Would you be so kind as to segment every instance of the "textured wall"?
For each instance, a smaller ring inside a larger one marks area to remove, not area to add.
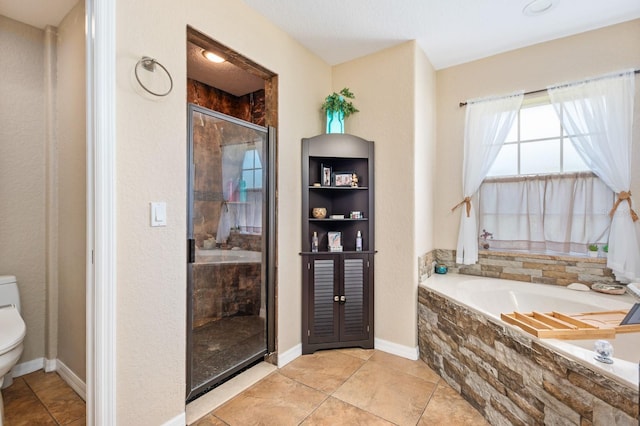
[[[435,147],[433,127],[435,120],[435,74],[424,54],[416,49],[415,42],[408,42],[392,48],[336,66],[333,71],[333,91],[348,87],[357,95],[354,104],[361,111],[346,119],[346,131],[375,142],[376,249],[375,268],[375,337],[401,346],[409,350],[418,346],[415,325],[418,275],[417,249],[426,251],[431,244],[428,225],[417,230],[416,222],[418,214],[430,222],[430,200],[415,195],[431,183],[419,181],[431,173],[421,168],[434,161],[428,157]],[[425,114],[420,125],[416,123],[419,114]],[[418,207],[428,209],[424,212],[415,212]],[[417,238],[423,239],[420,243],[416,243]]]
[[[279,172],[278,287],[278,351],[282,353],[295,348],[300,342],[301,308],[301,274],[299,252],[300,230],[300,138],[321,132],[322,126],[317,106],[330,89],[330,67],[243,3],[233,0],[199,1],[144,0],[140,1],[116,0],[116,46],[117,210],[117,366],[116,377],[118,401],[117,424],[156,425],[172,420],[185,411],[186,321],[186,156],[186,29],[188,25],[278,74],[279,79],[277,111],[280,125],[278,137]],[[172,73],[175,86],[171,94],[161,99],[152,98],[137,86],[131,70],[142,55],[153,55]],[[167,201],[167,227],[155,228],[149,226],[149,201]]]
[[[195,328],[225,317],[240,315],[259,315],[261,304],[261,263],[198,263],[193,266],[194,283],[193,306],[193,327]]]
[[[44,32],[35,28],[0,16],[0,139],[0,274],[17,275],[22,305],[22,315],[26,322],[27,332],[24,343],[24,351],[19,363],[29,361],[44,356],[46,283],[45,274],[45,162],[44,41]]]
[[[438,123],[437,172],[435,198],[435,247],[452,249],[456,247],[461,208],[452,213],[450,209],[462,200],[463,135],[465,119],[465,108],[458,107],[459,102],[483,96],[505,94],[522,89],[526,91],[542,89],[553,84],[578,80],[623,69],[640,67],[640,49],[637,44],[640,39],[640,19],[568,37],[543,43],[501,54],[484,59],[437,71],[437,105]],[[631,164],[640,164],[640,81],[636,76],[636,98],[633,157]],[[636,197],[636,204],[640,201],[636,194],[640,194],[640,168],[632,167],[632,180],[631,191]],[[640,233],[640,221],[637,228]],[[604,206],[607,210],[612,206]]]
[[[256,124],[265,126],[265,91],[261,90],[239,97],[235,96],[192,79],[187,79],[187,96],[188,102],[216,111]]]
[[[611,270],[606,267],[606,259],[557,255],[551,255],[527,253],[494,252],[486,250],[480,250],[478,263],[473,265],[463,265],[455,263],[456,255],[454,250],[438,249],[434,251],[436,261],[447,266],[449,272],[488,277],[544,284],[565,286],[577,282],[589,285],[599,282],[608,283],[614,283],[615,279]]]
[[[84,2],[79,1],[58,26],[57,63],[57,82],[58,210],[58,358],[80,378],[86,380],[85,358],[86,348],[85,315],[86,271],[86,133],[84,116],[86,111],[85,80],[85,63]]]

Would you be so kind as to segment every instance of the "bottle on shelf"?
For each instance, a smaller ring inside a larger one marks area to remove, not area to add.
[[[317,232],[314,231],[312,238],[311,249],[312,252],[318,252],[319,242]]]
[[[362,235],[360,230],[357,231],[356,240],[356,251],[362,251]]]

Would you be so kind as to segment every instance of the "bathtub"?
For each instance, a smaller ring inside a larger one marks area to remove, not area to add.
[[[262,260],[262,253],[254,251],[230,249],[231,250],[215,249],[208,250],[202,249],[196,249],[196,263],[220,264],[239,263],[260,263]]]
[[[573,313],[628,309],[635,303],[634,297],[627,295],[607,295],[591,291],[587,292],[572,290],[563,287],[457,274],[433,275],[422,285],[446,298],[455,300],[466,307],[505,325],[518,330],[545,346],[566,356],[585,366],[596,370],[622,384],[638,390],[640,353],[640,332],[617,334],[616,338],[609,340],[614,348],[614,363],[609,365],[595,361],[593,348],[595,340],[573,340],[539,339],[512,325],[503,322],[500,318],[501,313],[541,311],[546,312],[557,311],[565,313]]]

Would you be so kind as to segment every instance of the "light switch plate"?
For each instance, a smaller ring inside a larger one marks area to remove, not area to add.
[[[166,202],[150,202],[151,227],[165,226],[167,225],[166,212]]]

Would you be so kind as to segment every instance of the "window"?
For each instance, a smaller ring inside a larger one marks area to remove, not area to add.
[[[585,253],[589,244],[606,244],[610,220],[608,210],[601,207],[611,205],[615,194],[598,178],[593,174],[574,148],[552,105],[545,99],[537,98],[529,101],[521,107],[506,140],[479,191],[479,229],[484,231],[479,238],[480,247],[510,250],[523,250],[539,252]]]
[[[242,179],[246,184],[246,189],[262,189],[262,166],[257,149],[250,149],[245,152],[242,167]]]
[[[562,128],[561,123],[553,107],[545,97],[531,100],[521,108],[502,148],[489,172],[487,177],[539,174],[564,173],[590,170],[573,147],[568,137]]]

